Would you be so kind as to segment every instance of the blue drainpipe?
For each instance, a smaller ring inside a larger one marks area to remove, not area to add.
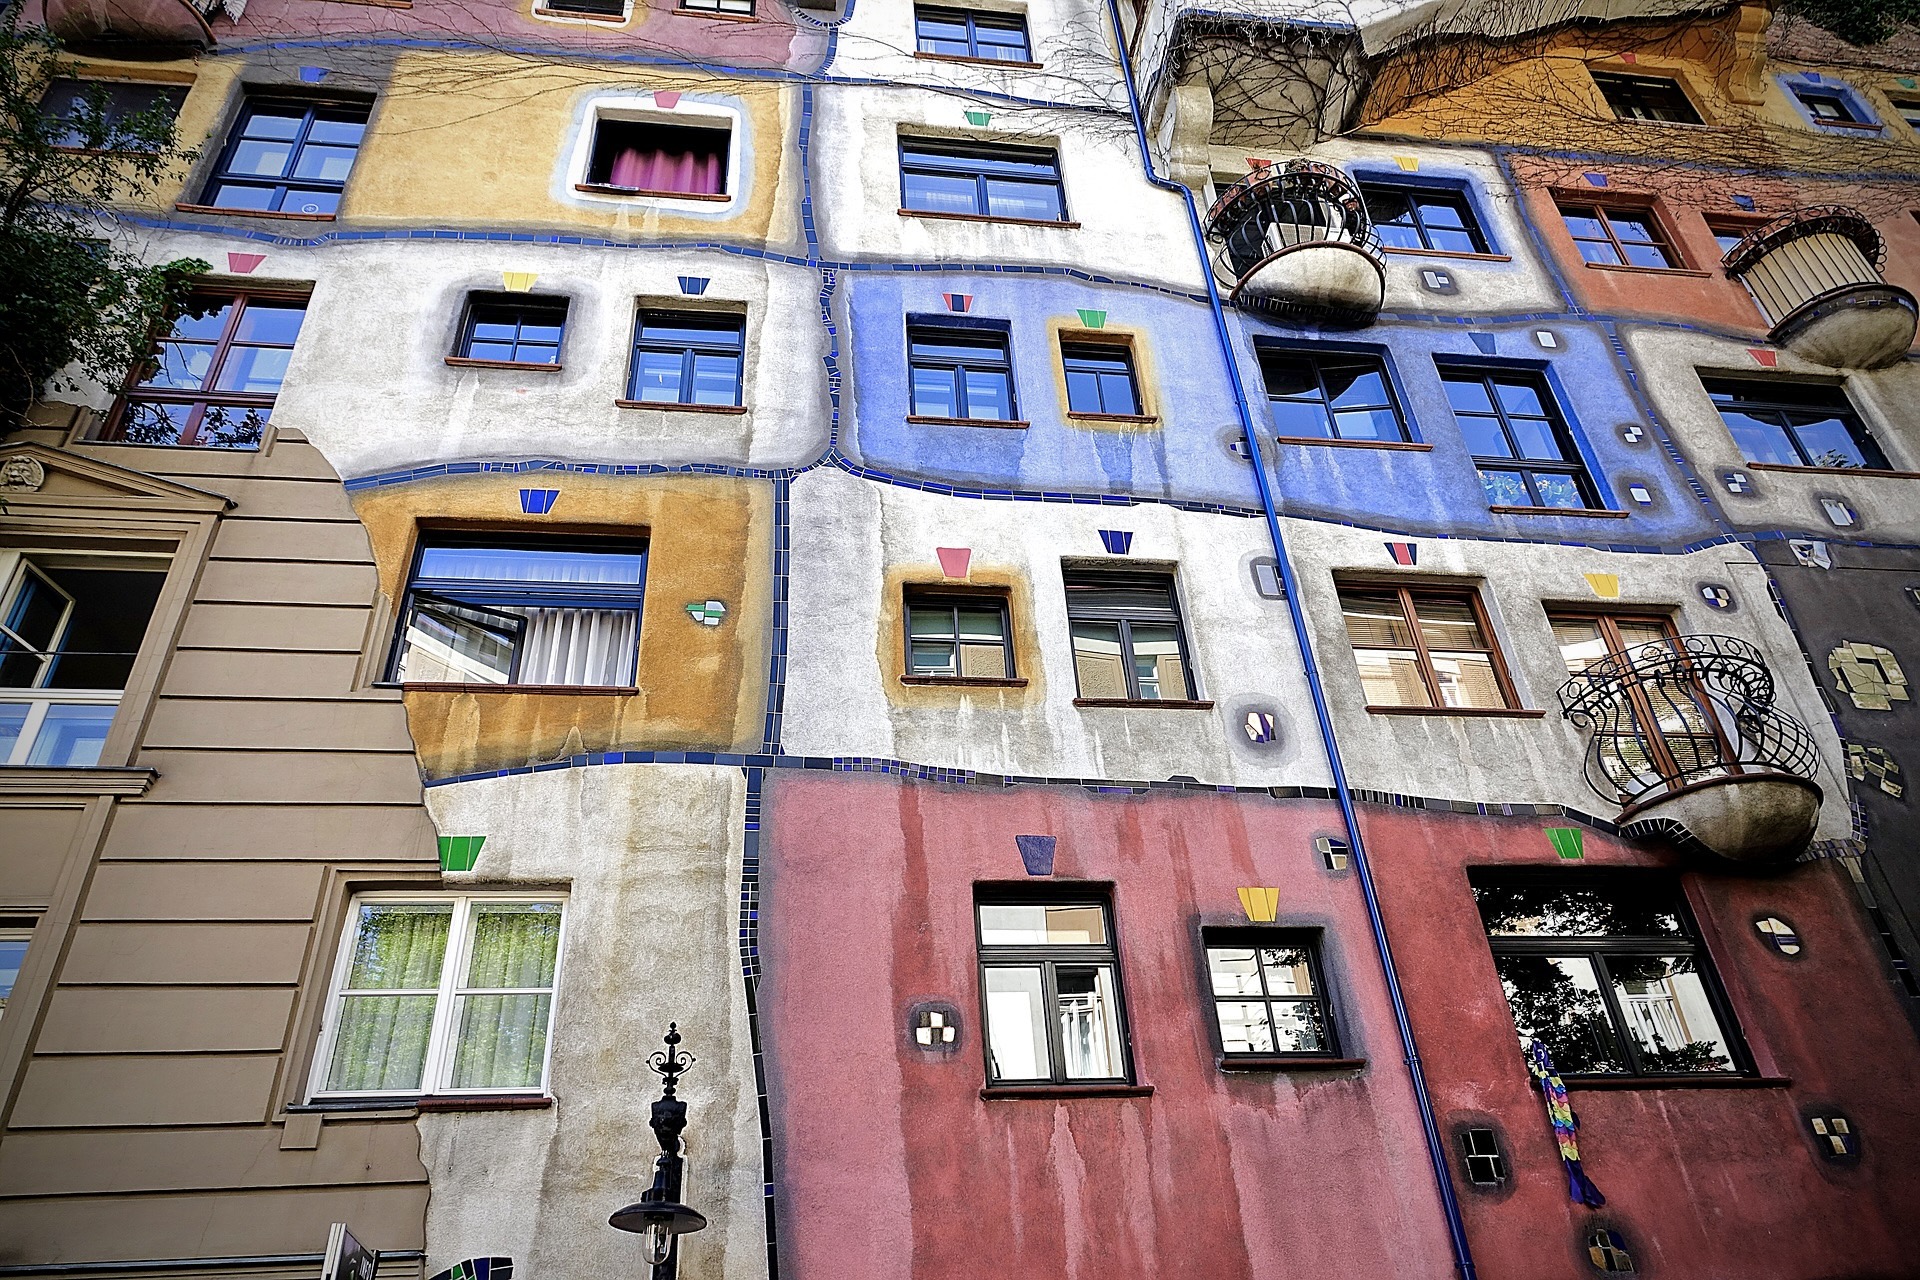
[[[1422,1121],[1427,1151],[1445,1213],[1456,1270],[1462,1280],[1478,1280],[1450,1171],[1446,1148],[1438,1126],[1379,905],[1352,798],[1268,477],[1260,442],[1212,270],[1198,213],[1190,189],[1157,175],[1148,143],[1117,0],[1106,0],[1134,128],[1147,178],[1154,186],[1181,195],[1206,286],[1216,334],[1252,458],[1253,470],[1270,538],[1282,578],[1294,634],[1308,684],[1369,919],[1372,935],[1385,977],[1401,1043]]]

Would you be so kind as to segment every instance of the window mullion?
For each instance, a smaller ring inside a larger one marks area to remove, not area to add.
[[[1437,674],[1431,655],[1426,645],[1421,625],[1411,591],[1404,587],[1398,587],[1397,591],[1402,609],[1408,625],[1410,639],[1415,649],[1421,673],[1428,690],[1432,706],[1438,708],[1444,705]]]
[[[1057,962],[1051,958],[1041,962],[1047,1038],[1050,1061],[1050,1081],[1060,1085],[1067,1082],[1064,1038],[1061,1033],[1060,1001],[1057,977]]]
[[[444,957],[433,1022],[421,1083],[421,1092],[429,1094],[439,1092],[444,1088],[449,1072],[451,1058],[450,1045],[453,1010],[460,984],[460,976],[466,962],[468,924],[470,916],[471,899],[463,896],[454,899],[446,953]]]
[[[1614,991],[1612,979],[1605,962],[1606,951],[1597,947],[1586,953],[1594,967],[1599,993],[1610,1021],[1614,1038],[1630,1074],[1637,1076],[1647,1074],[1631,1037],[1625,1013]]]

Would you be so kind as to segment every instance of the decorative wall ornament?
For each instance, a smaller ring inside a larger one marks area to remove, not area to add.
[[[528,292],[533,288],[537,278],[537,273],[527,272],[502,272],[503,288],[509,292]]]
[[[1482,354],[1490,356],[1495,354],[1496,344],[1496,336],[1490,332],[1469,332],[1468,337]]]
[[[1857,1128],[1845,1114],[1831,1109],[1824,1109],[1819,1112],[1807,1114],[1805,1118],[1817,1151],[1829,1162],[1839,1164],[1853,1164],[1858,1162],[1860,1155],[1860,1138]]]
[[[691,276],[679,276],[678,283],[683,296],[703,296],[710,283],[710,278]]]
[[[1268,159],[1248,156],[1244,158],[1250,171],[1256,172],[1267,169],[1272,162]]]
[[[15,492],[37,492],[45,483],[45,468],[37,459],[27,455],[14,455],[0,462],[0,491]]]
[[[1422,268],[1420,272],[1421,285],[1429,292],[1445,296],[1455,295],[1459,290],[1450,271],[1434,268]]]
[[[1609,184],[1608,175],[1598,172],[1585,172],[1582,177],[1592,186],[1598,188],[1606,188]]]
[[[1803,949],[1803,945],[1796,931],[1784,920],[1776,916],[1767,916],[1755,920],[1755,927],[1767,944],[1780,954],[1786,956],[1797,956]]]
[[[1077,314],[1083,325],[1090,329],[1100,330],[1104,328],[1108,317],[1108,312],[1102,309],[1077,309]]]
[[[329,73],[327,68],[313,66],[301,66],[298,73],[302,83],[317,84],[325,80]]]
[[[1854,528],[1860,523],[1858,513],[1845,500],[1833,497],[1821,497],[1819,501],[1823,512],[1828,520],[1837,528]]]
[[[1748,348],[1748,354],[1758,364],[1767,368],[1777,367],[1778,355],[1776,351],[1760,348]]]
[[[935,551],[943,576],[950,579],[965,579],[969,576],[971,548],[936,547]]]
[[[1893,702],[1909,700],[1908,681],[1892,652],[1883,647],[1863,642],[1844,642],[1829,653],[1828,665],[1841,691],[1850,697],[1857,708],[1890,712]]]
[[[1630,423],[1620,426],[1619,433],[1624,442],[1630,444],[1637,444],[1645,437],[1645,429],[1639,423]]]
[[[727,615],[727,607],[721,600],[710,599],[703,602],[689,602],[683,607],[693,621],[707,627],[718,627]]]
[[[970,125],[983,128],[989,126],[991,119],[991,114],[985,111],[973,110],[967,110],[964,114],[965,118]]]
[[[1251,742],[1257,744],[1269,744],[1277,741],[1278,734],[1276,717],[1272,712],[1248,711],[1241,726]]]
[[[522,512],[526,514],[546,514],[551,511],[560,493],[558,489],[520,489],[519,496]]]
[[[652,95],[655,105],[662,110],[675,110],[682,97],[682,93],[678,91],[664,90],[655,90]]]
[[[1272,923],[1276,917],[1280,889],[1272,887],[1241,887],[1237,891],[1244,912],[1249,921],[1256,923]]]
[[[1651,505],[1653,501],[1653,495],[1647,486],[1640,484],[1632,484],[1627,487],[1630,498],[1639,505],[1646,506]]]
[[[439,855],[443,870],[450,872],[469,872],[475,866],[486,836],[438,836]]]
[[[1578,827],[1550,827],[1544,829],[1557,856],[1563,860],[1581,860],[1584,856],[1584,830]]]
[[[1015,842],[1028,876],[1050,876],[1053,872],[1057,847],[1057,838],[1051,835],[1015,835]]]
[[[1348,868],[1351,851],[1350,845],[1346,841],[1329,836],[1317,836],[1314,841],[1315,850],[1320,857],[1325,868],[1330,871],[1342,871]]]
[[[1102,543],[1109,554],[1120,556],[1129,555],[1133,536],[1131,531],[1102,529],[1099,533]]]
[[[1612,600],[1620,598],[1622,586],[1619,574],[1590,572],[1583,575],[1586,582],[1597,598]]]
[[[1743,495],[1753,492],[1754,484],[1749,473],[1739,470],[1727,470],[1719,473],[1719,479],[1729,493]]]
[[[1904,788],[1900,766],[1885,748],[1850,742],[1846,744],[1847,769],[1850,777],[1859,782],[1870,783],[1893,798],[1903,798]]]
[[[1394,155],[1393,158],[1398,167],[1407,172],[1417,172],[1419,168],[1419,158],[1414,156],[1400,155]]]
[[[1910,585],[1903,588],[1911,602],[1918,608],[1920,608],[1920,585]]]
[[[1789,547],[1797,562],[1803,567],[1817,567],[1824,570],[1833,568],[1828,545],[1820,540],[1789,540]]]
[[[1255,559],[1250,566],[1257,595],[1264,599],[1283,601],[1286,597],[1285,585],[1277,559],[1269,557]]]
[[[1534,335],[1535,341],[1541,348],[1549,350],[1559,349],[1559,340],[1556,334],[1550,330],[1535,330]]]
[[[1736,193],[1730,195],[1731,202],[1738,208],[1751,213],[1756,207],[1754,196]]]
[[[959,1048],[960,1016],[957,1007],[941,1000],[916,1003],[909,1011],[909,1032],[915,1048],[946,1054]]]
[[[466,1259],[434,1275],[430,1280],[512,1280],[514,1265],[511,1257],[493,1256]]]
[[[1587,1232],[1587,1251],[1589,1260],[1596,1270],[1611,1273],[1631,1273],[1637,1270],[1622,1234],[1613,1228],[1597,1228]]]
[[[238,274],[250,274],[264,262],[265,255],[258,253],[243,253],[230,251],[227,255],[229,271]]]
[[[1703,600],[1709,607],[1722,612],[1733,612],[1737,607],[1731,590],[1724,585],[1713,583],[1699,584],[1698,591]]]
[[[1395,564],[1412,567],[1417,563],[1418,547],[1417,543],[1388,541],[1383,544]]]
[[[974,300],[974,296],[966,293],[947,292],[942,295],[948,310],[954,313],[963,314],[969,312]]]

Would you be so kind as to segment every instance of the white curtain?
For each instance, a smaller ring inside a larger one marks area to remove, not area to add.
[[[519,684],[602,686],[629,686],[633,681],[637,642],[638,613],[627,610],[571,608],[531,608],[511,610],[528,618],[521,644]]]

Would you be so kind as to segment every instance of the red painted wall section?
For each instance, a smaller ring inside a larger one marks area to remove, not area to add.
[[[1077,789],[947,787],[875,778],[782,775],[769,779],[762,876],[760,1013],[774,1126],[782,1275],[790,1280],[972,1280],[984,1276],[1062,1280],[1290,1280],[1315,1276],[1440,1277],[1452,1274],[1443,1221],[1355,879],[1321,868],[1312,837],[1340,830],[1331,804],[1239,795],[1096,796]],[[1051,833],[1059,839],[1053,883],[1111,881],[1125,1003],[1131,1020],[1136,1079],[1155,1088],[1151,1097],[985,1100],[973,910],[975,883],[1027,880],[1014,836]],[[1246,885],[1280,888],[1279,924],[1325,928],[1323,960],[1345,1054],[1369,1059],[1357,1072],[1221,1073],[1198,938],[1201,925],[1246,923],[1236,890]],[[908,1009],[921,1000],[946,1000],[962,1012],[959,1051],[933,1054],[911,1044]]]
[[[1570,1086],[1584,1165],[1609,1202],[1596,1212],[1570,1202],[1544,1105],[1526,1073],[1468,883],[1468,868],[1558,864],[1538,820],[1492,820],[1366,808],[1362,817],[1388,926],[1443,1131],[1468,1119],[1497,1124],[1512,1173],[1508,1189],[1489,1195],[1456,1180],[1482,1280],[1592,1276],[1580,1240],[1595,1225],[1623,1232],[1640,1273],[1652,1277],[1739,1277],[1743,1280],[1904,1277],[1920,1274],[1920,1174],[1912,1157],[1920,1148],[1920,1050],[1885,981],[1857,899],[1837,863],[1817,861],[1768,878],[1708,870],[1586,831],[1583,867],[1678,867],[1707,948],[1761,1074],[1789,1078],[1788,1087],[1599,1090]],[[1865,1139],[1858,1167],[1834,1166],[1816,1156],[1800,1112],[1816,1105],[1833,1105],[1851,1118]],[[1798,928],[1805,950],[1791,959],[1766,946],[1751,922],[1770,913]]]

